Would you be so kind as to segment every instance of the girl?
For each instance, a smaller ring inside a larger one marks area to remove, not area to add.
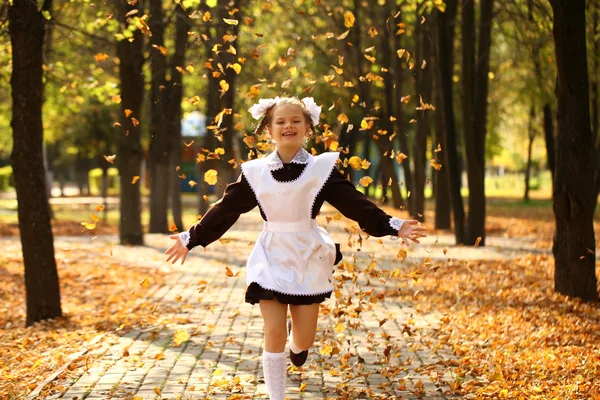
[[[333,287],[332,267],[342,259],[339,247],[325,230],[316,224],[315,219],[324,201],[328,202],[345,216],[358,222],[363,231],[377,237],[388,235],[399,236],[406,245],[409,240],[419,244],[418,237],[425,237],[425,228],[413,220],[404,221],[386,214],[353,186],[335,166],[340,153],[330,152],[314,157],[302,148],[303,141],[311,136],[318,122],[321,109],[312,98],[286,98],[262,99],[248,111],[260,122],[255,133],[260,136],[265,128],[276,145],[276,150],[267,156],[242,163],[242,174],[236,182],[228,185],[222,198],[188,231],[169,236],[176,241],[166,252],[168,260],[184,262],[189,251],[199,245],[205,247],[222,236],[237,220],[240,215],[258,206],[265,223],[247,262],[247,287],[245,301],[251,304],[259,303],[264,325],[263,371],[270,399],[281,400],[285,399],[286,369],[285,344],[288,335],[291,362],[297,366],[303,365],[315,338],[320,303],[331,296]],[[286,328],[288,306],[291,314],[292,324]]]

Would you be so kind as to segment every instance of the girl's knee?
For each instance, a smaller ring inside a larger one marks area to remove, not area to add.
[[[284,324],[284,327],[274,326],[265,326],[264,331],[265,339],[276,346],[279,345],[285,346],[287,338],[287,332]]]

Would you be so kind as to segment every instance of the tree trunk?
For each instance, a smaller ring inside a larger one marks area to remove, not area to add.
[[[551,173],[552,179],[552,183],[554,183],[555,169],[556,160],[555,139],[552,110],[550,103],[545,103],[543,109],[543,116],[544,136],[549,169]]]
[[[453,107],[453,73],[454,67],[453,50],[455,25],[457,8],[457,0],[448,0],[446,11],[439,14],[438,45],[439,56],[438,61],[442,99],[442,109],[445,131],[443,152],[448,175],[454,221],[454,228],[456,244],[462,244],[466,240],[464,207],[461,192],[461,178],[457,145],[456,126]]]
[[[391,18],[392,11],[390,6],[390,2],[386,2],[384,6],[383,19],[384,24],[382,45],[383,49],[382,55],[383,59],[383,66],[388,69],[388,72],[383,74],[384,80],[385,111],[384,116],[385,123],[383,129],[387,130],[387,135],[379,138],[381,148],[382,146],[382,168],[384,178],[382,183],[384,196],[387,192],[388,183],[391,179],[392,204],[394,208],[399,209],[404,208],[404,200],[401,194],[398,176],[394,167],[394,160],[388,157],[393,148],[393,143],[387,139],[393,134],[394,127],[393,118],[398,119],[396,112],[401,110],[394,103],[394,74],[397,73],[396,68],[398,64],[392,65],[392,56],[394,51],[389,47],[392,40],[389,35],[394,33],[394,25],[390,28],[387,21]],[[387,152],[388,156],[383,156]]]
[[[404,153],[410,161],[410,156],[411,152],[409,147],[407,134],[403,130],[405,119],[405,115],[403,111],[401,99],[405,94],[402,92],[404,80],[404,60],[392,54],[392,56],[395,60],[395,91],[396,95],[395,102],[397,109],[396,119],[395,123],[400,152]],[[409,161],[405,161],[401,165],[404,172],[404,185],[408,193],[413,190],[413,184],[411,167]],[[402,49],[402,39],[404,35],[398,35],[394,34],[393,39],[394,50]],[[407,198],[404,206],[408,209],[409,213],[412,211],[412,200]],[[395,21],[396,25],[401,22],[401,13]],[[401,11],[403,5],[399,5]]]
[[[117,165],[119,169],[120,183],[120,244],[143,245],[143,236],[141,216],[140,182],[132,183],[135,177],[139,178],[141,171],[141,164],[143,157],[143,152],[140,141],[140,133],[139,120],[141,115],[144,89],[143,66],[143,33],[138,29],[133,34],[132,41],[126,40],[119,41],[117,45],[117,55],[120,61],[119,66],[119,74],[121,85],[121,122],[122,132],[118,135],[117,146]],[[122,24],[126,24],[126,13],[135,10],[141,11],[141,6],[139,2],[132,6],[125,2],[117,2],[119,20]]]
[[[414,178],[413,207],[412,214],[413,218],[423,222],[425,219],[425,199],[424,192],[426,177],[426,173],[425,169],[426,163],[427,139],[430,132],[430,121],[429,113],[432,111],[420,111],[417,115],[417,122],[416,133],[414,143]],[[427,70],[420,69],[423,61],[429,62],[430,48],[428,41],[429,32],[421,22],[421,14],[419,11],[422,4],[417,3],[416,28],[416,40],[415,67],[418,71],[415,73],[417,94],[422,97],[424,102],[431,103],[431,76]]]
[[[597,158],[590,123],[588,69],[586,62],[573,62],[573,60],[587,60],[585,21],[586,0],[551,0],[554,17],[553,33],[556,53],[558,80],[557,90],[558,110],[558,128],[555,184],[553,198],[556,227],[553,249],[555,264],[554,282],[556,292],[594,302],[597,298],[597,281],[595,273],[595,239],[593,221],[597,192],[589,183],[591,172],[596,168]]]
[[[435,170],[432,171],[432,183],[435,202],[435,229],[440,229],[447,230],[451,229],[451,199],[449,183],[448,169],[445,144],[444,117],[441,82],[441,77],[439,65],[440,49],[440,37],[439,30],[443,28],[441,21],[440,23],[441,14],[437,11],[432,29],[433,52],[435,59],[432,64],[433,71],[434,99],[435,104],[438,105],[438,111],[434,114],[435,128],[435,139],[432,143],[433,152],[432,152],[434,159],[442,165],[439,171]],[[438,145],[442,147],[441,151],[435,151]]]
[[[493,0],[481,0],[479,28],[479,37],[477,49],[477,54],[475,58],[475,13],[473,0],[464,0],[463,15],[463,79],[464,95],[463,99],[464,117],[465,146],[467,158],[467,168],[469,192],[468,236],[465,244],[473,245],[479,241],[480,245],[485,245],[485,220],[486,210],[485,187],[485,140],[486,136],[489,59],[491,44],[491,24],[493,13]]]
[[[597,151],[598,157],[600,157],[600,134],[599,129],[600,119],[599,115],[600,111],[600,41],[598,28],[600,24],[599,12],[600,6],[599,2],[594,2],[593,9],[593,23],[594,29],[593,52],[592,91],[592,131]],[[598,162],[595,174],[595,181],[596,193],[600,196],[600,162]]]
[[[29,326],[40,320],[62,316],[59,282],[54,254],[53,236],[50,217],[50,209],[46,192],[45,173],[43,163],[43,130],[42,115],[43,93],[43,46],[46,20],[38,9],[35,1],[25,0],[15,0],[8,9],[9,28],[12,50],[12,73],[11,78],[13,146],[11,158],[18,202],[18,218],[25,272],[26,303],[27,309],[26,325]],[[50,6],[51,1],[45,1],[43,10],[47,10]]]
[[[524,201],[529,203],[530,179],[532,159],[532,152],[533,144],[535,137],[534,118],[535,120],[535,109],[532,104],[530,111],[530,117],[528,129],[528,148],[526,168],[525,175],[525,184]]]
[[[223,175],[220,178],[219,192],[221,195],[224,191],[226,183],[234,181],[233,175],[234,173],[232,165],[228,163],[228,160],[240,158],[240,154],[236,153],[236,146],[234,146],[235,133],[234,128],[233,112],[223,115],[223,120],[220,128],[222,133],[223,145],[225,151],[224,158],[221,163]],[[222,77],[229,85],[229,90],[223,95],[222,102],[223,108],[233,110],[235,103],[237,73],[230,69],[228,73]],[[219,8],[221,13],[219,20],[230,17],[229,11],[240,8],[240,0],[226,0],[224,6]],[[234,65],[237,61],[237,55],[226,52],[219,53],[221,64],[225,66],[229,64]],[[225,25],[225,34],[239,37],[239,25]],[[239,50],[239,39],[229,43]],[[243,19],[239,10],[235,15],[239,20]]]
[[[149,0],[150,13],[149,26],[152,33],[150,39],[152,46],[150,50],[151,68],[151,113],[149,162],[150,182],[150,216],[149,233],[168,233],[168,224],[167,220],[168,204],[169,172],[170,132],[165,125],[165,112],[166,105],[164,93],[166,86],[165,76],[167,65],[166,57],[159,49],[164,47],[165,18],[162,10],[163,0]],[[181,75],[177,71],[175,75]]]
[[[177,71],[176,66],[184,66],[188,37],[187,33],[190,27],[189,19],[184,9],[180,5],[176,5],[176,14],[175,39],[175,53],[171,60],[171,79],[170,84],[167,88],[167,94],[165,123],[166,129],[169,133],[169,137],[171,141],[169,181],[170,185],[171,201],[171,207],[173,219],[178,231],[183,231],[181,192],[180,183],[178,176],[177,167],[181,161],[182,152],[181,121],[182,111],[181,104],[183,96],[182,75]]]

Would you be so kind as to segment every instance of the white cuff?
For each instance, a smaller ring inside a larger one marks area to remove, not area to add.
[[[397,231],[399,231],[402,227],[404,222],[405,221],[395,217],[391,217],[389,221],[389,225],[394,229]]]
[[[190,239],[190,235],[189,231],[185,231],[178,234],[179,239],[183,246],[187,248],[188,244],[189,246]]]

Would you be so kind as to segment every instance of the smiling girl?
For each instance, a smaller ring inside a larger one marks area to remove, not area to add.
[[[184,233],[169,236],[176,242],[166,250],[167,261],[185,260],[189,251],[199,245],[205,247],[222,236],[237,220],[241,214],[250,211],[258,206],[264,222],[264,227],[247,261],[246,272],[247,287],[245,301],[251,304],[259,304],[264,323],[263,371],[270,398],[274,400],[285,399],[286,371],[285,344],[289,340],[290,360],[296,366],[303,366],[315,339],[320,303],[331,296],[334,287],[332,269],[342,258],[339,247],[324,228],[318,226],[315,219],[325,200],[347,217],[357,222],[363,231],[374,237],[389,235],[400,237],[405,245],[425,236],[425,228],[413,220],[404,221],[386,214],[353,186],[336,167],[340,153],[329,152],[314,157],[302,147],[304,141],[311,137],[318,122],[321,109],[312,98],[285,98],[263,99],[249,110],[260,122],[255,132],[260,136],[266,128],[277,149],[267,156],[242,163],[242,172],[237,181],[228,185],[223,198],[210,209],[201,220]],[[286,326],[288,307],[291,315],[291,324]]]

